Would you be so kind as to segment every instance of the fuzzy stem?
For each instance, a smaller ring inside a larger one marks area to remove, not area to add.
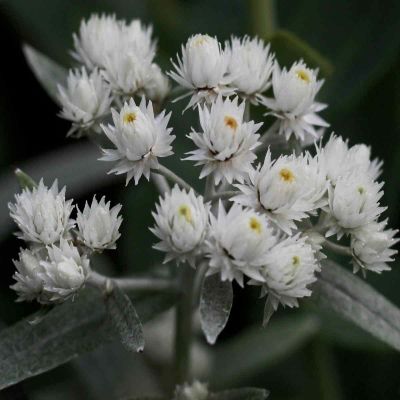
[[[277,18],[276,13],[275,0],[250,0],[249,2],[251,19],[253,32],[257,35],[267,40],[269,40],[273,34],[276,30],[277,26]]]
[[[332,251],[340,255],[350,256],[351,257],[353,256],[352,252],[350,248],[346,246],[340,245],[331,241],[327,239],[326,238],[322,245],[327,249]]]
[[[212,196],[215,194],[214,185],[214,178],[212,172],[211,174],[207,176],[205,186],[204,197],[207,198]]]
[[[116,285],[118,285],[122,290],[131,291],[178,291],[178,288],[176,282],[171,280],[166,279],[154,278],[113,278],[104,276],[92,270],[88,278],[87,283],[90,285],[102,290],[106,287],[107,281],[110,281]]]
[[[225,200],[229,199],[234,196],[240,193],[239,191],[221,191],[223,192],[218,192],[211,195],[205,196],[205,201],[213,201],[221,199],[221,200]]]
[[[161,175],[153,173],[151,173],[151,179],[154,184],[161,195],[163,195],[168,192],[170,191],[170,187],[165,177]]]
[[[181,293],[176,308],[175,331],[175,380],[178,385],[186,382],[190,379],[191,371],[190,361],[191,359],[191,349],[193,338],[193,314],[194,275],[194,270],[188,266],[184,266],[181,272],[180,281]]]
[[[164,176],[168,180],[179,185],[182,188],[188,191],[192,189],[192,187],[185,181],[168,168],[160,164],[159,164],[158,168],[153,170],[153,174],[158,174]]]

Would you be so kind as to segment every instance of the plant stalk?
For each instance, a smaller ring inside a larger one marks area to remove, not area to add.
[[[179,185],[182,188],[188,191],[192,189],[194,190],[187,182],[177,175],[172,171],[166,167],[160,164],[157,169],[155,169],[152,171],[154,174],[158,174],[163,176],[168,180]]]

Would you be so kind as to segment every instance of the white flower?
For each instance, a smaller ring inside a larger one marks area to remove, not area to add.
[[[97,120],[108,114],[112,100],[110,89],[108,85],[104,82],[98,70],[94,69],[89,76],[86,70],[83,66],[81,70],[70,70],[67,82],[67,87],[65,88],[58,84],[59,100],[62,106],[62,110],[60,116],[72,122],[72,127],[68,135],[79,129],[84,130],[93,127],[95,130],[98,129]]]
[[[294,221],[299,221],[314,213],[319,208],[327,204],[326,195],[328,185],[325,172],[320,169],[317,159],[312,157],[308,154],[296,157],[295,155],[281,156],[276,160],[272,162],[270,149],[268,150],[263,165],[252,171],[249,176],[249,181],[245,184],[239,184],[235,185],[242,193],[232,198],[233,201],[243,205],[252,207],[263,212],[275,225],[288,234],[297,227]]]
[[[263,93],[270,87],[271,83],[270,79],[273,66],[274,55],[270,53],[270,45],[265,45],[262,39],[246,37],[240,39],[232,36],[230,48],[230,61],[228,67],[228,71],[233,78],[231,86],[237,89],[238,93],[257,104],[258,100],[256,95]]]
[[[110,209],[110,202],[105,203],[105,198],[104,195],[98,203],[95,196],[90,206],[86,203],[82,213],[78,208],[77,220],[78,232],[77,232],[79,240],[87,247],[95,251],[101,251],[105,249],[116,249],[116,242],[120,236],[119,229],[122,222],[122,217],[118,215],[122,207],[120,204],[117,205]]]
[[[190,37],[185,46],[182,46],[182,56],[177,58],[177,63],[172,62],[176,71],[171,71],[167,74],[180,85],[187,89],[192,96],[187,108],[192,106],[199,102],[203,101],[212,102],[219,93],[225,94],[229,94],[234,91],[226,86],[230,81],[227,71],[230,56],[227,50],[222,50],[221,45],[216,38],[211,37],[208,35],[197,34]]]
[[[351,240],[351,246],[354,258],[353,259],[353,269],[354,273],[358,272],[361,268],[364,274],[368,270],[378,273],[391,269],[387,263],[393,261],[393,256],[398,252],[390,247],[395,245],[400,239],[395,237],[398,232],[399,231],[390,229],[384,230],[387,224],[387,220],[380,222],[373,222],[353,232]]]
[[[75,34],[73,36],[75,49],[73,53],[74,58],[83,63],[91,70],[97,66],[102,68],[108,55],[115,53],[121,41],[121,34],[123,21],[117,21],[114,14],[110,16],[93,14],[87,21],[83,20],[81,22],[79,31],[79,35]]]
[[[114,125],[102,126],[105,134],[115,146],[115,149],[103,149],[104,156],[99,160],[108,161],[117,161],[116,166],[109,173],[123,174],[127,173],[126,185],[133,177],[136,185],[143,174],[149,180],[151,168],[157,168],[158,164],[157,157],[165,157],[173,154],[171,144],[175,137],[171,134],[172,128],[166,128],[171,114],[165,115],[164,111],[155,118],[151,101],[149,101],[147,106],[144,98],[142,98],[140,105],[136,105],[133,99],[126,103],[118,114],[117,110],[111,109]]]
[[[276,239],[271,228],[268,223],[266,218],[251,209],[244,209],[237,204],[233,204],[227,213],[220,201],[217,216],[210,215],[210,238],[206,240],[207,248],[207,255],[210,259],[208,274],[220,273],[222,281],[228,280],[231,281],[236,280],[242,287],[244,275],[254,279],[263,280],[260,274],[260,268],[265,262],[265,257],[268,252],[275,243]]]
[[[330,126],[316,114],[327,106],[314,100],[324,81],[322,80],[317,81],[317,70],[308,69],[302,60],[293,64],[289,71],[284,67],[282,71],[276,61],[275,63],[272,80],[272,85],[274,98],[262,98],[263,104],[272,111],[269,113],[280,119],[280,123],[278,133],[284,135],[288,141],[293,133],[295,137],[303,141],[310,135],[317,140],[321,133],[314,127],[325,127]]]
[[[186,383],[182,385],[177,387],[173,400],[205,400],[209,399],[209,393],[207,385],[198,381],[195,381],[191,384]]]
[[[122,25],[122,50],[128,51],[132,51],[140,57],[153,60],[156,52],[156,45],[152,38],[153,29],[152,26],[147,26],[143,25],[141,21],[136,19],[127,24]]]
[[[29,242],[37,243],[47,245],[58,242],[61,238],[66,237],[69,231],[74,225],[74,221],[70,219],[70,215],[73,209],[72,200],[65,201],[65,186],[59,193],[57,179],[50,189],[41,180],[38,186],[31,190],[25,189],[19,194],[15,195],[16,204],[9,203],[10,215],[18,226],[21,231],[16,234],[19,238]]]
[[[243,178],[252,170],[251,163],[257,158],[253,151],[259,144],[258,139],[260,135],[256,133],[263,123],[256,124],[252,121],[248,122],[244,122],[243,117],[245,106],[245,101],[238,105],[238,98],[231,100],[227,97],[224,102],[220,95],[211,106],[211,111],[205,104],[203,108],[199,105],[199,114],[200,124],[203,132],[192,132],[187,136],[197,145],[198,149],[189,152],[190,156],[185,159],[197,161],[196,165],[204,165],[199,178],[203,178],[213,172],[215,184],[218,184],[224,177],[230,184],[234,179],[243,183]]]
[[[381,173],[382,162],[377,159],[371,161],[370,157],[371,149],[364,144],[360,144],[349,147],[348,141],[344,141],[341,137],[332,134],[329,140],[324,147],[317,148],[319,160],[325,170],[326,170],[327,176],[333,185],[335,185],[338,178],[347,175],[352,172],[355,171],[369,175],[373,180],[377,179]]]
[[[170,90],[170,86],[168,78],[161,70],[157,64],[153,63],[151,66],[149,73],[149,78],[144,88],[144,92],[146,97],[154,102],[162,103],[168,94]]]
[[[48,259],[41,261],[40,264],[43,268],[43,273],[40,275],[44,282],[43,292],[47,299],[41,298],[41,303],[56,303],[65,301],[76,293],[84,284],[89,272],[89,259],[85,256],[81,256],[75,246],[65,240],[61,240],[59,246],[53,245],[47,247]]]
[[[17,302],[26,301],[32,301],[36,299],[40,302],[43,290],[43,286],[44,282],[41,276],[43,272],[43,268],[40,264],[40,259],[37,253],[27,249],[22,249],[19,254],[19,260],[13,260],[16,270],[13,277],[17,282],[10,287],[17,292],[18,296]]]
[[[298,307],[298,299],[312,295],[309,285],[316,281],[315,273],[320,270],[318,262],[314,254],[314,250],[311,245],[307,243],[305,237],[302,238],[298,236],[290,237],[283,240],[273,247],[267,254],[265,264],[261,270],[261,274],[265,281],[252,280],[249,284],[262,285],[262,296],[268,295],[268,303],[272,306],[265,316],[268,320],[272,313],[278,308],[279,304],[285,306],[294,307]]]
[[[337,179],[335,186],[329,188],[329,207],[326,208],[329,218],[328,224],[330,227],[326,234],[327,237],[336,233],[339,239],[346,233],[350,233],[355,229],[360,228],[376,220],[379,216],[386,208],[379,205],[379,201],[383,195],[382,187],[384,182],[380,183],[374,181],[366,174],[362,172],[356,171],[351,174]]]
[[[192,190],[187,192],[175,185],[170,193],[166,193],[164,198],[160,198],[160,204],[156,204],[156,212],[152,213],[156,225],[150,229],[152,233],[160,239],[160,242],[152,247],[166,253],[164,263],[174,259],[180,262],[188,262],[194,266],[196,256],[200,254],[204,249],[204,242],[208,229],[208,215],[210,208],[210,204],[204,204],[202,196],[196,196]]]

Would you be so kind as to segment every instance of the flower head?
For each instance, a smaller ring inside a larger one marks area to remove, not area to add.
[[[220,95],[212,105],[210,110],[206,105],[203,107],[199,106],[199,113],[200,123],[203,133],[193,131],[187,136],[197,145],[198,149],[189,152],[190,156],[185,159],[189,160],[193,160],[197,161],[196,165],[204,165],[200,177],[201,179],[213,172],[215,184],[218,184],[222,179],[226,179],[230,184],[234,180],[242,182],[244,178],[251,169],[251,164],[257,158],[253,151],[258,145],[259,134],[256,133],[262,124],[256,124],[252,121],[248,122],[244,122],[243,118],[245,103],[238,104],[238,98],[231,100],[227,97],[224,101]]]
[[[228,67],[228,72],[232,77],[231,86],[237,89],[238,93],[248,99],[257,104],[258,100],[257,96],[267,90],[271,84],[270,78],[273,67],[274,56],[270,51],[270,45],[265,45],[261,39],[257,38],[251,38],[247,36],[241,39],[236,37],[232,37],[230,45],[230,61]]]
[[[190,37],[187,42],[182,48],[182,56],[177,58],[177,63],[172,62],[176,71],[170,71],[168,75],[180,85],[187,89],[192,96],[187,108],[203,101],[212,102],[219,93],[226,94],[232,93],[232,89],[229,89],[226,85],[230,83],[230,79],[227,74],[227,70],[229,61],[229,51],[222,50],[221,45],[217,39],[207,35],[197,34]]]
[[[149,78],[144,87],[144,92],[146,97],[154,102],[162,103],[168,94],[170,90],[170,84],[167,76],[162,72],[160,68],[157,64],[153,63],[151,66],[149,73]]]
[[[270,250],[266,256],[265,264],[261,270],[261,274],[265,281],[252,280],[250,284],[262,285],[262,295],[268,295],[275,311],[280,303],[285,306],[294,307],[298,307],[298,298],[306,297],[311,295],[311,291],[309,285],[316,281],[315,273],[319,270],[319,264],[314,254],[314,250],[311,245],[306,242],[306,238],[297,236],[289,237],[281,241]]]
[[[326,208],[329,218],[330,229],[327,231],[326,236],[337,234],[338,238],[342,237],[344,233],[350,233],[354,230],[362,227],[376,220],[379,216],[386,208],[380,207],[379,202],[383,194],[382,188],[383,182],[379,183],[374,181],[366,174],[355,170],[352,174],[337,178],[335,186],[329,188],[329,207]]]
[[[243,209],[239,204],[233,204],[227,213],[221,201],[219,204],[217,217],[210,215],[211,222],[210,237],[207,241],[207,255],[210,259],[209,267],[209,274],[216,273],[220,273],[223,281],[227,280],[231,281],[236,280],[239,284],[243,286],[243,279],[244,275],[255,279],[264,280],[260,274],[260,268],[264,263],[266,254],[276,242],[276,238],[265,217],[251,209]]]
[[[364,273],[368,270],[378,273],[392,269],[387,263],[393,261],[393,257],[398,251],[392,248],[400,239],[394,236],[399,232],[396,230],[388,229],[384,230],[387,224],[387,220],[380,222],[373,222],[353,232],[351,240],[351,246],[354,257],[353,258],[353,271],[356,273],[361,269]]]
[[[317,160],[308,154],[299,156],[292,155],[288,156],[281,156],[272,162],[270,151],[268,149],[263,165],[252,171],[249,176],[249,181],[244,184],[235,185],[242,193],[232,198],[233,201],[243,205],[252,207],[264,213],[275,225],[288,234],[297,227],[294,221],[299,221],[305,218],[327,203],[326,194],[328,184],[325,173],[320,169]]]
[[[204,204],[202,196],[196,196],[192,189],[188,192],[175,185],[171,192],[165,194],[164,198],[160,198],[160,203],[156,205],[156,211],[153,215],[156,225],[149,229],[161,240],[152,247],[166,253],[165,262],[175,259],[179,262],[188,262],[193,266],[197,255],[201,254],[204,249],[204,243],[208,230],[208,215],[210,208],[210,204]]]
[[[136,105],[133,99],[126,103],[124,105],[119,113],[112,108],[112,114],[114,125],[102,126],[103,130],[106,135],[114,145],[116,149],[103,149],[104,156],[100,160],[107,161],[117,161],[116,166],[108,173],[122,174],[127,173],[126,185],[133,177],[136,185],[143,174],[149,180],[151,168],[157,168],[158,164],[157,157],[165,157],[173,154],[171,144],[175,137],[171,134],[172,128],[166,128],[171,114],[165,115],[164,111],[155,118],[151,101],[146,105],[146,100],[142,98],[140,105]]]
[[[70,219],[70,215],[73,209],[72,200],[65,201],[65,187],[59,192],[57,179],[50,188],[44,185],[43,180],[41,180],[38,186],[31,190],[25,189],[19,194],[15,195],[15,204],[9,203],[10,215],[18,226],[20,230],[16,235],[21,239],[30,242],[47,245],[55,243],[66,237],[69,231],[74,225],[74,221]]]
[[[287,141],[293,133],[295,137],[303,141],[307,139],[310,134],[315,140],[319,138],[321,131],[314,127],[325,127],[330,126],[316,114],[327,106],[314,100],[323,83],[323,80],[317,80],[317,70],[309,69],[302,60],[293,64],[289,71],[285,68],[281,69],[276,61],[273,72],[272,83],[274,98],[262,98],[263,104],[272,111],[268,113],[273,115],[280,119],[279,134],[285,135]]]
[[[91,206],[86,203],[82,213],[78,208],[77,220],[78,232],[77,232],[79,240],[87,247],[95,251],[101,251],[105,249],[116,249],[116,242],[120,236],[119,229],[122,222],[122,217],[118,215],[122,207],[120,204],[117,205],[110,209],[110,202],[105,203],[105,197],[101,198],[99,203],[94,196]]]
[[[73,133],[77,130],[84,130],[90,128],[98,129],[97,120],[108,114],[112,100],[109,86],[103,80],[99,71],[95,68],[89,75],[84,67],[80,70],[70,71],[67,82],[67,87],[63,87],[58,84],[59,98],[60,102],[63,108],[60,114],[61,117],[71,121],[73,123],[72,128],[68,134],[69,135]]]

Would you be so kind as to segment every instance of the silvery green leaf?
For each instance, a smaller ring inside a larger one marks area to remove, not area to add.
[[[144,348],[144,338],[142,324],[132,303],[128,296],[117,286],[113,286],[111,293],[107,294],[105,299],[107,313],[123,345],[128,351],[137,352],[141,352]]]
[[[14,172],[20,186],[22,190],[23,189],[27,188],[27,189],[31,190],[36,187],[37,187],[37,183],[27,174],[23,171],[21,169],[17,168]]]
[[[98,290],[90,289],[85,289],[74,300],[55,307],[39,324],[31,326],[26,319],[0,331],[0,390],[28,378],[52,369],[84,353],[92,350],[110,341],[117,340],[118,337],[111,322],[107,317],[106,308],[102,297]],[[171,294],[161,294],[157,295],[153,293],[143,295],[134,299],[137,311],[142,321],[146,322],[159,313],[169,308],[176,301],[176,296]]]
[[[59,84],[64,85],[67,77],[67,70],[46,56],[27,44],[23,44],[23,52],[30,67],[35,76],[50,97],[58,104],[58,92],[57,85]]]
[[[238,384],[246,379],[250,378],[261,370],[272,366],[286,358],[314,337],[319,330],[319,321],[314,315],[302,314],[296,309],[297,313],[271,321],[265,330],[258,324],[248,329],[222,344],[214,350],[214,358],[209,377],[211,387],[223,388]]]
[[[201,326],[208,343],[215,344],[216,340],[218,336],[224,328],[229,318],[233,300],[233,294],[232,283],[227,281],[222,282],[218,273],[205,278],[201,289],[200,306],[200,312]]]
[[[400,309],[395,306],[363,280],[342,268],[335,263],[327,260],[324,263],[316,288],[315,298],[322,306],[331,308],[339,314],[396,349],[400,351]]]
[[[242,388],[236,389],[228,390],[216,393],[210,395],[208,400],[263,400],[267,399],[269,395],[269,391],[264,389],[254,388]]]

